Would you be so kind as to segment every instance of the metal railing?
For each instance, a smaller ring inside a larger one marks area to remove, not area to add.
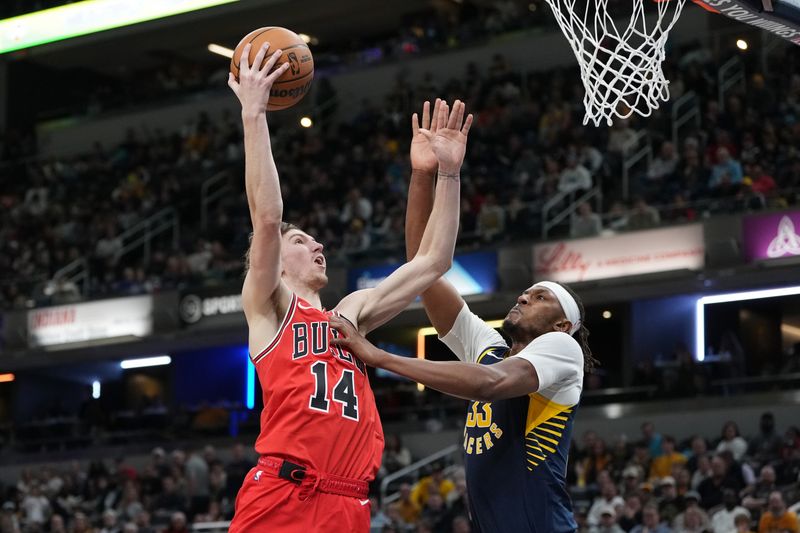
[[[384,477],[381,482],[380,489],[381,501],[385,504],[399,499],[399,493],[395,493],[391,495],[387,495],[389,485],[393,482],[419,470],[424,467],[438,460],[460,452],[461,448],[458,444],[453,444],[437,452],[415,462],[395,472]]]
[[[673,145],[678,146],[681,128],[685,125],[693,121],[695,129],[699,129],[701,124],[701,116],[699,98],[695,92],[690,91],[679,98],[674,104],[671,111],[672,139]]]
[[[623,148],[623,153],[625,156],[622,166],[622,193],[625,200],[630,199],[630,176],[633,168],[646,158],[648,167],[652,164],[653,152],[649,137],[649,132],[646,130],[640,130]],[[632,151],[638,147],[640,148],[634,152]]]
[[[178,214],[173,208],[166,208],[159,211],[148,218],[136,224],[116,237],[122,241],[122,247],[115,256],[116,260],[136,249],[142,248],[144,263],[148,263],[150,259],[152,242],[154,238],[168,231],[172,231],[172,246],[174,250],[179,247],[180,229]]]
[[[720,110],[724,112],[726,103],[725,98],[729,92],[739,84],[743,90],[746,89],[746,83],[744,65],[738,57],[734,56],[720,67],[718,74],[718,101]]]
[[[230,174],[226,169],[205,180],[201,186],[200,214],[201,220],[201,228],[204,232],[208,227],[208,212],[211,205],[230,192],[232,188],[230,184]]]
[[[59,280],[69,281],[76,284],[80,289],[80,294],[84,297],[89,297],[90,279],[90,272],[89,263],[86,257],[81,257],[71,262],[55,272],[52,277],[53,284]]]
[[[599,184],[576,198],[575,191],[567,193],[562,191],[546,202],[542,210],[542,238],[548,238],[550,230],[562,223],[568,217],[573,218],[578,206],[582,203],[595,199],[596,212],[601,212],[602,194],[601,186]],[[569,197],[569,204],[552,217],[548,216],[555,206],[560,205],[566,197]]]

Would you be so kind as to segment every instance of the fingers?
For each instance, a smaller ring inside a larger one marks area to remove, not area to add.
[[[349,330],[352,327],[350,323],[338,316],[332,315],[329,319],[330,326],[346,336],[348,336]]]
[[[438,122],[437,129],[446,129],[449,115],[449,108],[448,104],[444,101],[442,101],[439,112]]]
[[[249,57],[250,51],[252,47],[251,43],[245,44],[245,46],[241,54],[240,59],[240,76],[242,71],[248,71],[250,67],[249,64]]]
[[[469,114],[466,119],[464,124],[461,130],[461,133],[466,136],[468,135],[471,126],[474,118],[472,114]]]
[[[253,70],[262,71],[262,65],[268,49],[269,49],[269,43],[265,42],[259,49],[256,55],[252,66]]]
[[[422,128],[418,129],[417,133],[421,134],[426,137],[427,140],[432,140],[435,134],[435,133],[430,130],[422,129],[420,129]]]
[[[422,118],[422,129],[430,129],[430,101],[425,101],[423,105]]]
[[[412,136],[416,136],[419,132],[419,126],[417,113],[413,113],[411,118],[412,128]]]
[[[433,113],[431,119],[430,128],[429,128],[432,132],[436,132],[438,128],[438,119],[441,108],[442,99],[436,98],[434,106]]]
[[[282,64],[271,73],[267,76],[266,80],[270,85],[273,83],[288,70],[290,66],[288,62]]]
[[[457,99],[454,103],[452,113],[451,111],[447,125],[447,129],[460,129],[463,118],[464,108],[464,103]]]
[[[229,72],[228,80],[227,82],[228,86],[232,89],[234,93],[238,95],[238,92],[239,84],[236,80],[233,74]]]
[[[275,65],[282,54],[282,50],[278,49],[269,58],[260,70],[260,73],[271,73]],[[288,67],[288,62],[283,64]],[[281,65],[280,69],[284,65]],[[285,66],[284,69],[282,72],[285,71]]]

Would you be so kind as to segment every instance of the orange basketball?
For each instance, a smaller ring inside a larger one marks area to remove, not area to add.
[[[253,68],[253,63],[258,52],[263,43],[269,43],[269,50],[265,57],[264,62],[270,57],[270,51],[282,50],[282,55],[275,66],[288,62],[291,67],[275,81],[271,90],[267,108],[272,111],[289,108],[301,100],[310,89],[314,73],[314,66],[313,57],[306,43],[295,33],[285,28],[279,27],[264,27],[251,32],[244,37],[236,47],[231,62],[230,70],[238,81],[241,54],[246,44],[251,43],[251,49],[249,55],[249,65]]]

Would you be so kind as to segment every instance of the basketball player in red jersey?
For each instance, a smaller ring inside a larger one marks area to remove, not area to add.
[[[439,171],[433,210],[417,255],[374,288],[355,292],[344,298],[332,312],[322,309],[319,292],[327,283],[323,246],[297,227],[282,223],[282,202],[278,175],[272,155],[265,111],[272,83],[287,69],[284,64],[271,72],[281,52],[275,52],[261,69],[248,66],[249,44],[243,51],[239,82],[230,77],[229,84],[241,102],[245,145],[246,191],[254,229],[249,254],[249,266],[243,286],[243,305],[249,328],[251,356],[263,390],[264,406],[261,416],[261,431],[255,446],[261,458],[246,478],[238,496],[230,532],[307,533],[368,532],[370,519],[368,485],[378,469],[383,448],[383,433],[364,364],[347,351],[333,347],[329,342],[336,334],[327,323],[331,315],[341,316],[364,334],[391,319],[450,268],[459,221],[460,168],[463,161],[472,115],[464,119],[464,103],[456,101],[451,112],[446,103],[437,101],[431,122],[428,103],[424,109],[421,129],[414,114],[414,137],[426,139],[437,158]],[[258,53],[253,65],[261,65],[267,51],[266,44]]]

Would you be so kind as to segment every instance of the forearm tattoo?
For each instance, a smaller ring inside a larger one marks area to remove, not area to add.
[[[440,170],[438,173],[438,177],[439,179],[459,181],[460,179],[460,173],[456,172],[455,173],[451,172],[444,172]]]

